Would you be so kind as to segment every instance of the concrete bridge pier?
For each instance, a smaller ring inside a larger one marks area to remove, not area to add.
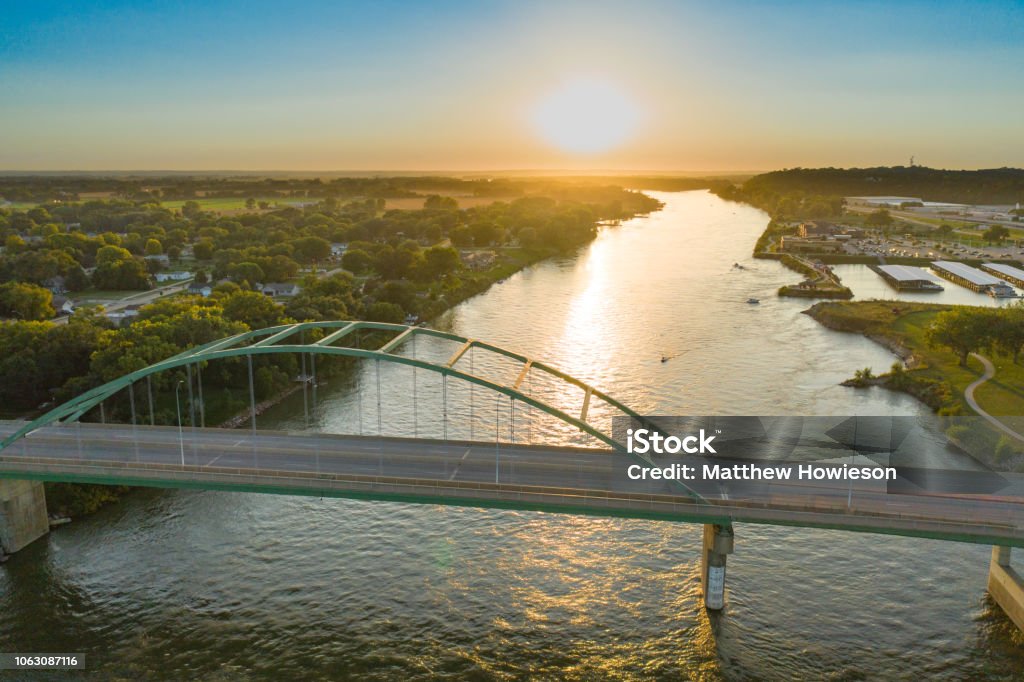
[[[1024,578],[1010,566],[1011,548],[1003,546],[993,546],[988,581],[988,590],[993,599],[1020,629],[1024,631]]]
[[[43,483],[38,481],[0,479],[0,552],[9,554],[19,550],[48,532],[49,526]]]
[[[729,524],[704,524],[701,579],[703,588],[704,604],[708,610],[720,610],[724,608],[726,561],[727,555],[733,552],[734,542],[733,527]]]

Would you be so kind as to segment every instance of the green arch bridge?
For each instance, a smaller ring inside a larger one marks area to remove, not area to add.
[[[725,556],[732,551],[732,523],[743,522],[825,528],[994,544],[989,591],[1024,628],[1024,591],[1009,566],[1009,546],[1024,546],[1024,516],[1019,498],[984,499],[964,496],[891,495],[867,482],[856,490],[845,483],[818,482],[813,492],[782,484],[753,489],[737,497],[672,481],[628,479],[625,472],[628,465],[654,466],[654,460],[631,454],[594,412],[615,414],[644,425],[645,418],[605,392],[546,363],[482,340],[422,327],[363,321],[304,322],[252,331],[205,344],[85,392],[29,422],[0,421],[0,546],[11,553],[47,531],[45,501],[39,480],[243,491],[514,509],[704,523],[703,577],[708,608],[723,605]],[[517,402],[589,436],[598,447],[564,447],[518,442],[513,429],[507,439],[467,440],[287,433],[257,429],[253,375],[254,356],[297,353],[310,362],[314,387],[317,356],[333,356],[400,365],[441,375],[447,401],[447,380],[462,381],[508,399],[513,424]],[[151,376],[184,367],[191,398],[195,370],[202,405],[201,366],[230,358],[245,359],[249,375],[250,429],[206,428],[203,407],[187,428],[155,425]],[[505,381],[466,369],[466,355],[473,351],[483,352],[515,367],[514,379]],[[537,374],[578,398],[570,408],[527,391],[526,379]],[[444,360],[423,359],[401,351],[418,337],[430,337],[450,344],[453,352]],[[130,424],[103,423],[103,403],[126,391],[131,409]],[[351,343],[362,332],[387,340],[372,349]],[[100,423],[82,423],[81,419],[100,410]]]

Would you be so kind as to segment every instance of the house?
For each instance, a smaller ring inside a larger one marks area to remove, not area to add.
[[[159,254],[157,255],[150,255],[144,256],[145,260],[152,262],[156,262],[163,266],[170,266],[170,261],[169,257],[165,254]]]
[[[348,247],[348,243],[331,243],[331,253],[333,257],[339,257],[343,256]]]
[[[116,326],[119,327],[127,326],[139,313],[140,305],[129,305],[122,309],[115,311],[105,312],[104,316]]]
[[[292,283],[269,283],[261,286],[262,293],[268,296],[277,297],[289,297],[297,295],[300,289],[299,285]]]
[[[73,301],[62,295],[54,295],[51,301],[51,305],[58,316],[65,315],[65,314],[69,315],[74,312],[74,306]]]
[[[47,279],[43,282],[43,286],[54,294],[63,294],[67,292],[66,281],[63,276],[58,275]]]
[[[192,283],[187,289],[187,293],[193,295],[199,295],[205,297],[209,297],[212,293],[212,287],[208,284],[202,284]]]
[[[169,282],[184,281],[194,277],[194,273],[186,271],[177,271],[173,272],[168,272],[156,273],[154,276],[158,283]]]

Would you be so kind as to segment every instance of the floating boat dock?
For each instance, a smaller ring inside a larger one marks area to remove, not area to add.
[[[997,297],[1005,297],[1016,296],[1016,292],[1001,279],[981,270],[959,262],[951,261],[934,261],[931,266],[937,274],[955,283],[980,293],[988,293]]]
[[[981,265],[981,269],[1003,279],[1020,288],[1024,288],[1024,270],[1016,267],[999,263],[985,263]]]
[[[873,265],[869,266],[884,279],[891,286],[900,291],[940,292],[945,289],[936,281],[935,277],[922,268],[903,265]]]

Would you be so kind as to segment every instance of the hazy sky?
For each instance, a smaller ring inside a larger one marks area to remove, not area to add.
[[[0,169],[309,169],[475,170],[543,168],[705,170],[901,164],[915,154],[919,163],[939,167],[1024,166],[1024,2],[694,2],[486,2],[216,2],[63,2],[7,0],[0,23]],[[591,93],[578,131],[551,109],[582,90]]]

